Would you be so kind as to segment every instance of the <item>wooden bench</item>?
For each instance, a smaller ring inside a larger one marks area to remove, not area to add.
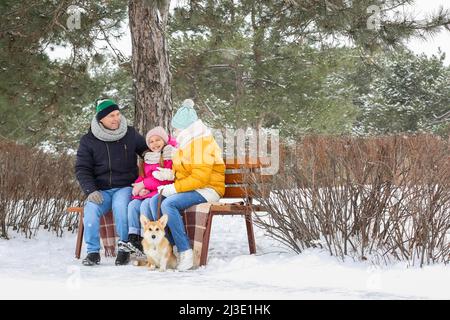
[[[240,215],[244,216],[246,226],[249,250],[251,255],[256,253],[256,246],[253,227],[252,217],[252,213],[256,211],[265,211],[261,206],[254,204],[251,191],[246,181],[247,173],[253,173],[266,182],[272,177],[268,175],[261,175],[261,169],[268,166],[266,158],[264,161],[246,159],[241,163],[236,159],[225,159],[226,166],[225,179],[226,188],[223,199],[239,199],[242,201],[230,203],[213,204],[210,209],[203,238],[200,260],[200,265],[206,265],[207,261],[210,237],[213,218],[218,215]],[[66,211],[79,214],[78,232],[75,252],[75,256],[78,260],[80,258],[83,239],[84,226],[83,223],[83,207],[70,207]]]

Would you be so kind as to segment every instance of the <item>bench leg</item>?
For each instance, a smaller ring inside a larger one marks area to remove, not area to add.
[[[209,245],[211,229],[212,225],[212,221],[214,214],[210,213],[208,217],[206,228],[203,238],[202,249],[200,260],[200,266],[203,266],[207,264],[207,260]]]
[[[252,217],[251,213],[247,213],[249,214],[245,214],[245,218],[247,231],[248,241],[250,254],[255,254],[256,252],[256,244],[254,234],[252,219]]]
[[[82,211],[79,215],[79,221],[77,238],[76,242],[75,257],[78,259],[80,259],[81,251],[82,246],[84,229],[83,218],[83,213]]]

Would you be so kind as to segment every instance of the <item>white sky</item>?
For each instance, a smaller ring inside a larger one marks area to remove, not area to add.
[[[435,54],[439,48],[446,53],[446,64],[450,66],[450,31],[444,30],[437,35],[425,41],[419,40],[414,40],[410,41],[408,46],[417,53],[424,53],[428,55]],[[429,14],[437,11],[441,5],[445,9],[450,9],[450,0],[416,0],[416,4],[413,12],[417,12],[419,17],[425,17]]]
[[[450,66],[450,31],[444,30],[438,34],[431,38],[426,39],[425,41],[420,39],[414,39],[409,42],[408,45],[415,53],[424,53],[429,56],[437,53],[439,48],[446,53],[446,64]],[[416,4],[408,12],[413,13],[414,17],[421,19],[432,13],[436,13],[441,5],[444,9],[450,9],[450,0],[416,0]],[[131,56],[131,38],[129,32],[128,26],[124,26],[125,34],[122,39],[114,44],[125,56]],[[47,52],[52,59],[60,59],[69,58],[71,53],[69,49],[61,47],[55,47],[53,51],[47,50]],[[184,0],[172,0],[171,8],[173,8],[176,2],[183,3]]]

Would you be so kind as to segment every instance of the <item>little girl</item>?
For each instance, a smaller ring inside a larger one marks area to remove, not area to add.
[[[172,162],[172,155],[176,146],[176,142],[174,138],[170,137],[162,127],[155,127],[147,133],[146,140],[149,150],[144,157],[144,161],[140,160],[139,167],[139,176],[133,185],[132,196],[132,200],[128,206],[128,224],[129,228],[128,243],[121,242],[119,245],[122,249],[142,255],[140,215],[142,214],[153,221],[149,206],[149,201],[151,197],[158,194],[158,187],[173,183]]]
[[[156,179],[153,175],[153,171],[158,171],[165,172],[160,169],[172,169],[172,154],[176,146],[176,142],[174,138],[168,136],[164,129],[161,127],[156,127],[148,132],[146,136],[146,141],[150,151],[147,152],[144,157],[144,161],[140,160],[139,167],[139,176],[133,185],[132,199],[142,200],[153,196],[158,193],[158,187],[173,182],[173,180],[167,180],[163,181]]]

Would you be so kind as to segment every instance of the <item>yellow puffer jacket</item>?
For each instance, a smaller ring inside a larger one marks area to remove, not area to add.
[[[173,164],[172,168],[175,173],[175,180],[174,184],[177,192],[186,192],[204,188],[212,188],[222,197],[225,192],[225,165],[222,156],[222,152],[208,128],[203,124],[201,120],[197,120],[194,124],[181,132],[177,139],[179,146],[173,157]]]

